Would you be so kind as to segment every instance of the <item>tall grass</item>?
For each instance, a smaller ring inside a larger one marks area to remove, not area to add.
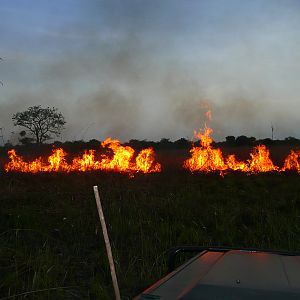
[[[219,245],[243,247],[257,247],[292,250],[300,250],[300,177],[292,174],[262,174],[254,176],[248,176],[244,174],[229,174],[223,178],[218,175],[194,175],[184,172],[167,172],[159,174],[139,175],[129,179],[126,175],[108,173],[62,174],[2,174],[0,178],[0,299],[112,299],[113,292],[105,249],[93,194],[92,185],[99,185],[104,211],[112,245],[122,298],[129,299],[165,274],[166,270],[166,250],[180,244],[209,245]]]

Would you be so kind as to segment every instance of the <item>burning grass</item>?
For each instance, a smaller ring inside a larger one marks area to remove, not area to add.
[[[181,244],[214,245],[253,247],[294,250],[300,250],[300,196],[299,177],[294,174],[265,173],[247,177],[243,172],[228,175],[223,178],[214,174],[210,174],[194,176],[188,172],[168,172],[148,174],[138,174],[132,179],[117,173],[78,172],[69,174],[59,173],[41,173],[34,176],[30,174],[9,173],[1,175],[0,188],[1,202],[0,221],[0,298],[44,289],[46,291],[15,297],[19,299],[54,299],[112,299],[113,292],[111,286],[109,269],[92,189],[95,184],[99,186],[115,258],[121,293],[124,299],[130,298],[141,290],[161,277],[166,271],[165,251],[171,247]]]
[[[134,157],[135,153],[134,149],[128,146],[122,146],[119,141],[108,138],[101,144],[103,148],[110,151],[112,155],[102,155],[99,160],[96,157],[96,150],[85,150],[83,155],[80,157],[75,157],[70,164],[67,161],[67,153],[62,148],[54,149],[51,155],[45,159],[41,157],[29,162],[24,161],[22,157],[18,155],[14,149],[8,150],[9,160],[10,160],[5,166],[5,172],[22,172],[27,173],[50,172],[82,172],[99,170],[104,171],[113,171],[133,174],[138,172],[147,173],[160,172],[161,168],[161,165],[155,161],[155,154],[153,148],[142,149],[137,155],[134,162]]]
[[[250,159],[243,161],[238,161],[233,153],[225,158],[220,148],[213,148],[212,145],[213,140],[211,137],[213,130],[205,125],[204,131],[194,132],[194,136],[200,139],[200,147],[195,146],[194,145],[190,151],[191,157],[184,161],[183,167],[193,172],[205,172],[203,173],[219,172],[223,175],[229,172],[236,171],[253,174],[268,172],[272,172],[295,171],[300,173],[300,151],[293,151],[284,159],[284,165],[281,169],[273,163],[270,157],[270,150],[264,145],[259,145],[255,146],[250,154]]]
[[[5,172],[41,173],[39,172],[66,172],[109,171],[129,174],[132,176],[137,173],[158,173],[162,170],[161,162],[157,162],[156,154],[153,148],[150,147],[142,149],[137,153],[131,146],[121,145],[120,141],[107,138],[101,145],[100,153],[92,149],[84,151],[81,156],[77,154],[71,159],[69,154],[61,148],[53,148],[52,153],[47,156],[41,156],[30,161],[25,160],[22,156],[18,155],[15,149],[8,150],[9,162],[4,165]],[[220,148],[213,148],[212,129],[206,126],[204,130],[194,133],[196,138],[200,139],[200,147],[193,144],[190,150],[190,157],[185,159],[179,167],[179,169],[186,169],[194,173],[218,173],[223,175],[234,172],[241,172],[249,174],[255,174],[269,172],[278,172],[295,171],[300,174],[300,150],[291,150],[289,154],[284,158],[283,166],[279,167],[272,161],[269,148],[262,144],[258,144],[251,149],[248,159],[238,160],[235,154],[230,153],[225,156]],[[167,169],[164,164],[162,169]]]

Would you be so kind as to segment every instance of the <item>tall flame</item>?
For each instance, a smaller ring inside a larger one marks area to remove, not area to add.
[[[252,173],[263,172],[277,171],[279,168],[273,164],[273,163],[269,156],[270,156],[269,150],[267,149],[265,145],[259,145],[254,148],[254,149],[252,153],[250,153],[251,159],[249,168]]]
[[[44,166],[45,167],[41,170],[44,171],[49,171],[47,172],[56,171],[54,172],[63,171],[69,171],[70,167],[67,163],[66,160],[67,153],[62,149],[60,147],[59,149],[55,149],[52,154],[52,155],[49,156],[48,161],[48,165]]]
[[[111,149],[113,153],[113,157],[111,160],[108,156],[103,159],[101,163],[102,169],[108,170],[125,171],[129,169],[131,170],[134,169],[134,165],[132,164],[132,160],[135,151],[130,147],[128,146],[121,146],[119,141],[117,140],[113,140],[109,138],[102,143],[102,147],[105,148]]]
[[[227,169],[222,153],[221,149],[214,149],[211,145],[213,141],[210,136],[213,130],[205,125],[203,132],[199,131],[198,134],[195,130],[194,135],[200,139],[201,147],[193,147],[190,151],[192,157],[188,159],[184,162],[184,167],[192,171],[202,171],[206,172],[217,171],[223,171]]]
[[[161,165],[158,163],[154,163],[155,159],[155,153],[153,149],[151,148],[148,148],[141,150],[139,154],[137,155],[136,160],[136,167],[139,171],[140,170],[145,173],[160,172],[161,170]]]
[[[299,149],[298,151],[291,150],[290,154],[287,157],[284,162],[283,171],[290,171],[294,170],[300,173],[300,153]]]
[[[212,130],[205,125],[204,131],[194,132],[194,135],[200,139],[200,147],[193,146],[190,151],[191,157],[185,161],[183,167],[193,172],[197,171],[202,172],[209,172],[220,171],[221,173],[225,171],[237,171],[251,173],[279,171],[278,167],[274,165],[270,157],[270,153],[265,145],[257,145],[250,154],[251,159],[247,160],[246,162],[237,160],[235,155],[231,154],[225,159],[220,148],[213,148],[212,145],[213,139],[211,138]],[[290,159],[286,160],[285,167],[287,169],[293,168],[299,170],[299,164],[300,152],[296,153],[292,153]],[[293,156],[298,155],[296,158]],[[292,160],[294,162],[288,162]],[[298,165],[295,165],[297,161]]]

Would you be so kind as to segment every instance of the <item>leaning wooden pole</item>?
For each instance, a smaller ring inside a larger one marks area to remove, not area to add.
[[[109,262],[110,270],[114,289],[115,295],[115,299],[117,300],[121,300],[120,293],[118,285],[116,273],[114,265],[113,257],[110,243],[108,235],[107,229],[103,212],[99,194],[98,187],[99,186],[94,186],[93,188],[97,206],[97,208],[100,220],[104,238],[107,254]]]

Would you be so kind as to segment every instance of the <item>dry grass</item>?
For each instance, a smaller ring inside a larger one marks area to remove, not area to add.
[[[192,175],[188,173],[175,171],[158,174],[138,175],[131,179],[124,175],[107,173],[65,174],[1,174],[0,179],[0,196],[1,200],[0,221],[0,298],[9,299],[112,299],[113,291],[111,285],[109,269],[92,189],[92,185],[98,185],[101,192],[104,210],[112,244],[121,291],[122,299],[129,299],[148,285],[160,278],[166,271],[166,250],[180,244],[213,245],[257,247],[292,250],[300,250],[300,195],[299,176],[294,174],[263,174],[255,176],[248,176],[244,174],[231,174],[223,178],[217,175]]]

